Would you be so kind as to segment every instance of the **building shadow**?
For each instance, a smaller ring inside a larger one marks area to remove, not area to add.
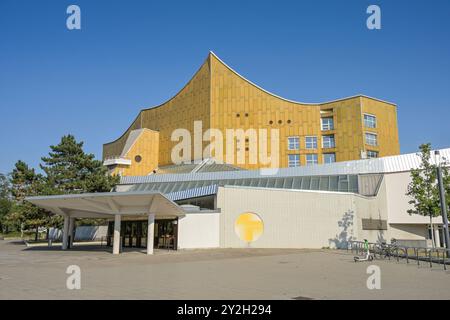
[[[69,249],[65,250],[62,250],[61,245],[57,244],[55,244],[51,246],[45,245],[41,245],[29,246],[23,249],[23,251],[38,252],[56,252],[60,251],[69,252],[105,252],[112,253],[112,248],[107,246],[94,244],[83,244],[75,245]]]
[[[329,239],[330,248],[331,247],[338,249],[347,249],[349,241],[355,240],[351,233],[353,223],[354,215],[354,211],[349,210],[344,213],[342,219],[338,222],[338,226],[341,230],[339,234],[334,238]]]
[[[377,243],[385,243],[387,242],[384,235],[385,232],[386,231],[380,228],[380,230],[378,230],[377,237]],[[380,222],[382,220],[380,211],[379,213],[379,218]]]

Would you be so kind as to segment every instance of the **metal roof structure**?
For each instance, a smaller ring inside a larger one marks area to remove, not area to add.
[[[379,158],[334,163],[330,164],[315,165],[290,168],[283,168],[272,170],[252,170],[232,171],[210,172],[201,172],[178,174],[170,174],[139,176],[127,176],[121,178],[120,185],[129,185],[151,183],[188,182],[246,179],[271,178],[307,177],[322,176],[356,175],[375,174],[383,174],[408,171],[412,169],[420,167],[420,158],[417,153]],[[441,157],[450,160],[450,148],[440,150]],[[434,163],[434,157],[432,156],[432,160]]]
[[[267,177],[240,179],[204,180],[188,181],[156,182],[152,183],[136,184],[131,187],[130,191],[157,191],[162,193],[172,200],[180,200],[216,194],[219,186],[239,186],[265,188],[318,191],[328,191],[352,193],[360,194],[366,196],[375,196],[383,177],[383,175],[346,175],[324,176],[288,177]]]
[[[170,165],[161,167],[157,169],[155,175],[168,174],[184,174],[206,172],[214,172],[237,171],[242,171],[245,169],[240,168],[227,164],[216,163],[214,159],[210,158],[205,159],[198,163],[190,163],[175,165]]]
[[[153,213],[157,216],[184,216],[185,213],[183,209],[166,196],[156,191],[146,191],[142,192],[115,192],[93,193],[62,195],[27,197],[26,200],[57,215],[69,215],[76,218],[109,218],[116,214],[128,215],[132,216],[134,215],[138,216]]]

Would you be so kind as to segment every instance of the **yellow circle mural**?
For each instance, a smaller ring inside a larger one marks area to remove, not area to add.
[[[264,225],[262,220],[257,214],[248,212],[242,214],[236,219],[235,224],[235,232],[240,239],[246,242],[252,242],[257,240],[262,234],[264,229]]]

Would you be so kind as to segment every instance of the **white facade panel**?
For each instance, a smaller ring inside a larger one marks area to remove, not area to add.
[[[410,172],[397,172],[399,173],[386,174],[384,177],[384,182],[386,186],[386,204],[389,215],[388,222],[392,224],[429,224],[430,220],[428,216],[415,215],[411,215],[406,212],[413,207],[408,202],[412,199],[406,195],[408,185],[411,181]],[[442,224],[442,217],[437,217],[433,219],[433,223]]]
[[[178,228],[178,248],[181,249],[208,248],[217,248],[220,246],[219,241],[219,225],[220,213],[217,212],[213,213],[186,213],[186,215],[178,220],[179,227]]]
[[[297,191],[287,190],[245,188],[233,187],[220,187],[218,195],[218,205],[221,209],[220,246],[226,248],[246,247],[265,248],[307,248],[342,247],[350,239],[355,237],[354,227],[356,217],[354,199],[354,195],[342,193]],[[248,244],[239,239],[234,230],[234,224],[239,215],[250,211],[260,216],[264,224],[264,231],[261,237],[253,243]]]

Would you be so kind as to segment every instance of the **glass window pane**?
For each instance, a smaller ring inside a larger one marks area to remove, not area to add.
[[[327,164],[336,162],[336,160],[335,153],[325,153],[327,154],[323,154],[323,163]]]
[[[335,142],[334,135],[326,135],[322,137],[322,147],[325,148],[334,148],[335,146]]]
[[[324,118],[321,118],[321,128],[323,131],[330,130],[334,130],[334,121],[332,117],[328,117]]]
[[[288,150],[299,150],[299,137],[288,137]]]
[[[377,135],[375,134],[366,132],[365,135],[366,140],[366,144],[374,146],[377,146]]]
[[[311,177],[311,190],[319,190],[319,178],[317,177]]]
[[[329,177],[325,176],[327,177],[320,177],[320,184],[319,186],[320,190],[327,191],[329,190]]]
[[[306,149],[317,149],[317,137],[315,136],[309,136],[305,138],[305,145]]]
[[[304,177],[302,178],[301,189],[305,190],[309,190],[310,189],[311,177]]]
[[[313,165],[318,164],[318,155],[316,154],[307,154],[306,157],[306,164],[309,165]]]
[[[330,179],[330,191],[338,191],[338,176],[331,176]]]
[[[289,154],[288,157],[288,167],[296,167],[300,166],[300,155],[298,154]]]
[[[376,117],[372,115],[366,114],[364,114],[364,126],[368,128],[376,128]]]
[[[367,150],[367,158],[378,158],[378,153],[377,151]]]

